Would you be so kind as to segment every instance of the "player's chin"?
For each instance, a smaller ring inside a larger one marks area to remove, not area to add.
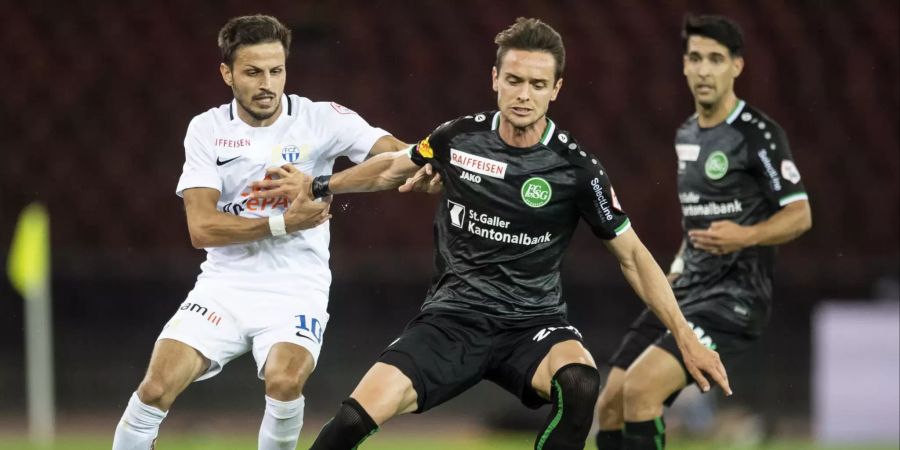
[[[531,126],[536,123],[539,117],[536,111],[532,110],[528,115],[522,115],[511,112],[507,114],[507,118],[512,125],[517,128],[526,128]]]
[[[693,93],[698,102],[705,104],[713,104],[719,99],[717,93],[714,89],[708,88],[703,89],[699,88],[696,88]]]
[[[714,106],[717,102],[718,98],[712,95],[699,95],[699,94],[695,96],[697,103],[698,103],[705,108],[710,108]]]
[[[260,120],[265,120],[271,118],[275,112],[276,108],[269,108],[251,107],[250,111],[255,119]]]
[[[270,102],[264,101],[254,100],[253,105],[253,109],[255,109],[257,113],[270,113],[276,109],[278,105],[276,102]]]

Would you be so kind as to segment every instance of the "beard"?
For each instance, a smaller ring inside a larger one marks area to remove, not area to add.
[[[272,117],[279,109],[281,100],[280,96],[275,96],[276,100],[271,110],[262,111],[253,109],[252,104],[253,99],[251,98],[250,102],[246,103],[241,99],[241,97],[237,91],[233,89],[235,98],[240,107],[256,121],[263,121]]]
[[[717,103],[717,100],[698,100],[697,102],[700,106],[702,108],[706,110],[707,110],[711,109],[715,107]]]
[[[274,108],[269,111],[255,111],[250,105],[246,104],[240,100],[238,100],[239,105],[251,116],[254,120],[261,121],[271,118],[275,113],[278,109],[280,103],[279,99]]]
[[[697,98],[696,101],[699,106],[704,109],[707,110],[715,108],[721,100],[721,96],[716,96],[709,98]]]

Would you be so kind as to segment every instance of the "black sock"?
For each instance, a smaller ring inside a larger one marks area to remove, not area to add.
[[[592,425],[594,408],[599,394],[600,377],[596,368],[582,364],[575,363],[564,366],[558,370],[551,381],[551,395],[552,409],[547,423],[535,443],[535,450],[582,450]]]
[[[375,422],[356,400],[352,398],[344,400],[336,415],[323,427],[310,450],[351,450],[356,448],[367,438],[379,429]]]
[[[662,417],[658,417],[652,420],[640,422],[626,422],[624,428],[623,433],[624,437],[623,442],[623,450],[663,450],[665,447],[665,425]]]
[[[598,450],[623,450],[623,433],[621,429],[619,430],[599,430],[596,437],[596,443]]]

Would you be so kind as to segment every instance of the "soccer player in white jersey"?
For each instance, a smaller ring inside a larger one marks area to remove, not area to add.
[[[251,350],[261,379],[265,380],[265,411],[259,434],[259,450],[294,449],[301,430],[304,404],[302,390],[317,361],[328,319],[327,304],[330,284],[328,204],[296,198],[252,199],[252,182],[299,171],[314,175],[331,175],[334,160],[341,155],[359,163],[369,155],[398,150],[408,146],[380,128],[372,127],[354,112],[335,103],[313,102],[300,96],[283,94],[286,76],[285,63],[291,40],[291,31],[273,17],[259,15],[233,18],[220,31],[218,41],[224,59],[219,69],[226,84],[232,88],[234,101],[198,115],[190,123],[184,143],[186,160],[176,193],[183,198],[192,245],[208,252],[195,286],[163,329],[155,345],[146,374],[130,400],[115,432],[113,450],[152,450],[161,423],[177,396],[192,382],[216,376],[226,363]]]

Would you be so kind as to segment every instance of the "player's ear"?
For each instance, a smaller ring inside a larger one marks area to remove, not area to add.
[[[561,88],[563,84],[563,78],[559,78],[555,83],[552,94],[550,99],[551,101],[555,101]]]
[[[233,86],[233,75],[231,69],[228,65],[223,62],[220,65],[220,72],[226,85]]]
[[[742,56],[738,56],[733,58],[733,63],[734,77],[737,78],[742,72],[745,64],[745,60]]]
[[[498,71],[496,66],[492,67],[492,87],[493,91],[497,92],[498,90]]]

